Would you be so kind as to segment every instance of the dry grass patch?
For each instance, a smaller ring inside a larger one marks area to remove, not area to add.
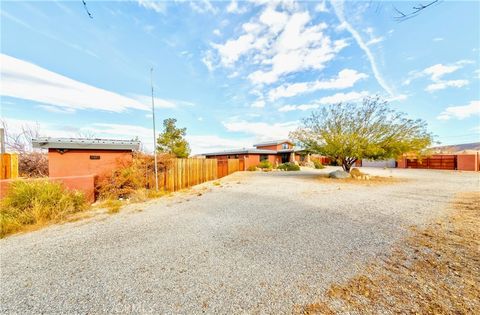
[[[327,291],[322,301],[302,307],[295,307],[296,312],[306,314],[342,314],[346,313],[357,314],[475,314],[480,308],[480,192],[462,194],[454,201],[452,213],[447,217],[422,229],[414,229],[413,234],[390,255],[384,259],[369,266],[364,274],[355,277],[343,284],[334,284]]]
[[[65,220],[73,214],[87,209],[88,205],[82,193],[68,190],[64,188],[62,184],[45,180],[39,180],[25,181],[20,180],[12,182],[5,197],[1,202],[0,207],[0,238],[16,232],[37,229],[55,222],[60,222]]]

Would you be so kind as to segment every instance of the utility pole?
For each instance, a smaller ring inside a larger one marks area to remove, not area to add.
[[[151,70],[151,84],[152,104],[152,110],[153,130],[153,145],[154,159],[155,183],[156,191],[158,191],[158,170],[157,161],[156,142],[156,138],[155,117],[154,97],[153,78],[153,67],[149,70]]]

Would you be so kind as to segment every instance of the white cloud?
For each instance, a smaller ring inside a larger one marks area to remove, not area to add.
[[[211,51],[207,51],[204,56],[203,55],[202,61],[205,65],[209,71],[210,72],[211,72],[215,69],[214,62],[214,58]]]
[[[310,104],[294,105],[286,105],[279,108],[278,111],[283,112],[298,110],[304,111],[318,108],[322,105],[326,105],[342,103],[354,102],[362,100],[362,99],[370,94],[366,90],[361,92],[357,92],[339,93],[329,96],[323,97],[315,101]]]
[[[218,29],[214,29],[213,34],[217,36],[221,36],[221,31]]]
[[[434,83],[428,85],[425,89],[425,91],[432,93],[433,92],[445,89],[449,87],[454,87],[459,88],[465,86],[469,84],[469,80],[448,80],[446,81],[441,81]]]
[[[217,152],[222,151],[235,149],[246,148],[252,147],[252,144],[256,141],[252,138],[248,138],[236,139],[220,137],[216,135],[187,135],[186,138],[190,145],[192,155],[197,154]]]
[[[385,38],[381,36],[377,37],[375,37],[369,40],[366,44],[367,46],[371,46],[372,45],[377,44],[385,40]]]
[[[288,137],[289,132],[295,130],[298,125],[298,121],[293,121],[282,123],[275,123],[271,124],[264,122],[250,122],[241,120],[239,121],[235,121],[223,122],[223,124],[228,131],[233,132],[238,132],[247,134],[253,136],[255,141],[263,141],[283,139]]]
[[[166,11],[166,3],[165,1],[145,0],[139,0],[137,1],[139,5],[147,9],[150,9],[158,13],[165,13]]]
[[[257,100],[251,104],[251,107],[256,108],[263,108],[265,105],[265,101],[260,99],[261,100]]]
[[[460,64],[449,65],[437,64],[423,70],[423,74],[431,76],[431,80],[433,81],[437,81],[441,79],[441,77],[447,74],[452,73],[456,71],[461,68]]]
[[[198,13],[202,14],[207,13],[216,14],[218,13],[218,9],[212,5],[212,3],[208,0],[197,0],[195,1],[190,1],[190,6],[192,10]]]
[[[175,100],[169,100],[156,97],[154,97],[154,100],[155,108],[160,108],[169,109],[176,108],[180,106],[194,106],[194,103],[188,102],[189,101]],[[148,104],[149,106],[149,111],[151,107],[151,96],[139,95],[132,95],[132,98],[136,99],[143,104]]]
[[[434,40],[432,41],[439,42],[437,41],[442,41],[445,39],[441,37],[437,37],[432,39]]]
[[[134,99],[80,82],[50,71],[36,65],[4,54],[0,54],[1,95],[33,101],[44,104],[52,105],[61,108],[71,110],[81,110],[85,109],[96,110],[102,110],[114,112],[122,112],[130,109],[145,110],[149,110],[149,106]]]
[[[49,112],[56,113],[66,114],[75,113],[75,110],[71,108],[64,108],[56,106],[51,105],[47,105],[41,104],[43,105],[38,105],[37,107]]]
[[[343,5],[343,1],[333,0],[335,1],[331,1],[332,6],[337,17],[341,23],[342,27],[346,29],[353,37],[359,46],[365,53],[370,63],[372,71],[377,81],[380,85],[390,96],[394,96],[395,94],[392,89],[387,83],[381,74],[378,68],[377,63],[369,47],[362,38],[357,30],[352,27],[352,25],[347,22],[345,17]]]
[[[242,25],[242,31],[239,36],[228,40],[221,44],[215,43],[212,46],[217,55],[221,65],[225,67],[234,67],[240,60],[244,64],[255,68],[247,77],[254,85],[271,84],[277,81],[282,77],[289,74],[309,70],[320,70],[324,68],[326,63],[333,59],[338,52],[348,45],[346,40],[332,40],[323,32],[328,26],[324,23],[313,24],[312,19],[308,11],[300,11],[295,3],[268,2],[258,15]]]
[[[445,65],[446,64],[436,64],[426,68],[421,71],[414,71],[410,72],[410,76],[405,80],[403,84],[406,85],[410,84],[413,80],[424,77],[428,77],[433,82],[424,89],[428,92],[433,92],[444,89],[450,87],[455,87],[459,88],[465,86],[469,84],[469,80],[442,80],[445,75],[451,74],[463,68],[466,65],[474,62],[470,60],[460,60],[454,63]]]
[[[320,2],[315,6],[315,11],[318,12],[328,13],[329,11],[327,7],[326,2],[325,0],[324,0]]]
[[[247,8],[245,7],[239,7],[238,5],[238,1],[236,0],[232,0],[227,7],[227,12],[230,13],[242,14],[246,12],[247,10]]]
[[[364,79],[368,77],[366,74],[355,71],[357,70],[348,69],[344,69],[339,72],[337,77],[329,80],[323,81],[319,80],[311,82],[305,82],[289,84],[285,84],[278,87],[269,91],[269,99],[272,101],[285,97],[290,97],[309,92],[313,92],[318,90],[337,89],[342,89],[352,87],[358,80]]]
[[[448,120],[452,118],[460,119],[464,119],[473,116],[480,116],[480,100],[473,100],[468,105],[460,106],[454,106],[448,107],[442,112],[441,112],[437,119],[442,120]]]

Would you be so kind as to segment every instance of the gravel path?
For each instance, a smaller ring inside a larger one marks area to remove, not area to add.
[[[104,216],[51,227],[35,232],[17,235],[0,240],[1,278],[0,312],[24,314],[37,313],[140,313],[165,314],[234,313],[291,313],[294,305],[312,303],[330,283],[348,278],[360,270],[366,262],[386,253],[392,244],[407,234],[409,226],[422,224],[443,214],[445,206],[457,192],[479,190],[479,173],[440,171],[366,169],[371,174],[407,178],[405,182],[382,185],[355,185],[326,182],[316,179],[320,171],[256,173],[237,173],[221,180],[221,187],[208,183],[196,187],[191,191],[145,203],[129,206],[116,215]]]

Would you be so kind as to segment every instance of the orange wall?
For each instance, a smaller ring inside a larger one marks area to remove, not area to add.
[[[118,167],[132,162],[132,151],[106,150],[69,150],[62,154],[61,154],[54,149],[49,149],[48,157],[49,167],[49,176],[52,177],[78,176],[85,175],[97,175],[101,176],[106,174]],[[101,156],[99,160],[90,159],[90,155]]]
[[[467,154],[463,155],[457,155],[457,168],[458,170],[471,171],[478,171],[479,169],[479,163],[477,155],[473,154],[465,155]]]
[[[95,177],[92,175],[85,176],[77,176],[48,178],[49,180],[63,183],[66,188],[72,190],[77,190],[84,193],[85,197],[88,202],[93,203],[94,201],[94,189]],[[4,197],[7,192],[11,182],[15,180],[10,179],[8,180],[0,180],[0,199]],[[20,179],[23,180],[43,180],[41,179]]]
[[[253,166],[257,166],[260,162],[260,154],[239,154],[237,159],[244,159],[245,163],[245,170],[249,168],[247,167]],[[273,165],[280,164],[280,161],[282,159],[278,156],[273,154],[269,154],[268,157],[269,162]],[[228,158],[228,156],[226,155],[220,155],[216,156],[210,156],[206,158],[212,158],[220,160],[224,160]],[[234,154],[230,155],[229,154],[230,158],[235,158]]]

